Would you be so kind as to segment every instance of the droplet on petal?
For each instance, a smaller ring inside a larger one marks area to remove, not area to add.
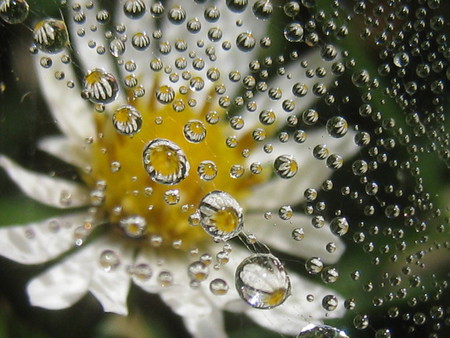
[[[215,295],[224,295],[228,293],[229,287],[226,281],[218,278],[211,281],[209,287],[211,292]]]
[[[142,116],[137,109],[132,106],[127,105],[118,108],[115,112],[112,117],[113,124],[117,132],[123,135],[131,136],[139,132],[142,126]]]
[[[236,236],[241,232],[243,225],[243,211],[240,205],[232,196],[225,192],[221,191],[213,191],[205,196],[201,201],[199,206],[200,218],[201,216],[200,223],[206,232],[213,237],[221,240],[226,241]]]
[[[115,252],[111,250],[105,250],[100,254],[99,261],[99,262],[101,266],[105,271],[109,272],[114,270],[118,267],[120,266],[120,259],[116,252]]]
[[[289,277],[281,262],[274,256],[270,254],[255,254],[245,259],[237,268],[235,279],[236,288],[241,298],[253,307],[263,309],[270,309],[280,305],[285,301],[290,294],[291,285]]]
[[[137,19],[141,17],[145,14],[146,7],[144,1],[142,0],[127,0],[123,6],[123,10],[126,16],[132,19]]]
[[[332,338],[349,338],[347,334],[343,331],[333,327],[325,325],[319,325],[309,324],[301,330],[301,331],[297,336],[297,338],[313,338],[317,337]]]
[[[82,93],[84,97],[88,99],[94,103],[105,104],[113,102],[116,98],[118,94],[119,90],[118,84],[116,78],[112,74],[105,71],[97,68],[92,70],[85,76],[84,83],[84,89]]]
[[[294,23],[289,23],[284,29],[284,35],[287,40],[291,42],[298,42],[302,40],[304,32],[304,30],[301,24],[297,22],[292,22]]]
[[[16,24],[24,22],[28,16],[29,12],[29,7],[28,3],[24,0],[0,0],[0,15],[1,19],[10,24]]]
[[[185,154],[181,148],[171,141],[164,139],[155,139],[148,144],[145,148],[143,154],[144,167],[152,180],[158,183],[168,185],[173,185],[178,183],[187,177],[189,173],[190,166]]]
[[[69,43],[69,38],[66,25],[65,25],[64,21],[52,19],[46,19],[39,22],[35,25],[33,35],[33,39],[38,48],[42,51],[48,53],[54,54],[59,52],[63,50]]]
[[[207,278],[209,274],[209,270],[206,264],[200,261],[196,261],[189,265],[188,270],[188,275],[190,279],[190,280],[199,282],[203,281]]]
[[[200,163],[197,169],[197,172],[199,176],[202,180],[209,181],[214,179],[217,175],[218,170],[216,165],[213,161],[205,160]]]
[[[298,165],[292,155],[282,155],[278,157],[277,157],[274,162],[274,168],[276,173],[282,178],[287,179],[291,178],[296,175],[296,174],[298,170]]]

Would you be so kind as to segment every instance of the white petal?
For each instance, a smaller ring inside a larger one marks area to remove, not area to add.
[[[112,239],[104,237],[89,244],[32,280],[27,287],[28,294],[32,305],[50,309],[63,309],[71,306],[84,296],[90,290],[101,304],[105,311],[126,315],[127,311],[126,299],[129,286],[129,277],[127,269],[131,262],[131,252],[123,244],[115,243]],[[106,250],[114,250],[120,259],[120,265],[107,273],[99,264],[100,255]]]
[[[58,178],[54,178],[27,170],[21,167],[7,157],[0,155],[0,167],[3,167],[9,176],[20,188],[28,196],[44,204],[58,208],[71,208],[83,206],[87,204],[87,198],[88,194],[86,189],[78,184]]]
[[[183,321],[186,327],[191,334],[195,338],[226,338],[227,336],[226,331],[225,333],[223,314],[219,309],[214,308],[211,313],[206,316],[184,316]]]
[[[274,144],[274,149],[269,155],[261,149],[256,149],[248,158],[248,164],[255,162],[260,162],[267,165],[266,170],[273,170],[273,163],[278,156],[283,155],[292,155],[297,162],[299,167],[297,174],[290,179],[283,179],[276,175],[266,183],[256,187],[249,198],[245,202],[246,207],[250,209],[271,211],[273,209],[277,209],[283,205],[296,205],[304,199],[304,191],[308,188],[317,188],[322,184],[324,180],[331,176],[333,171],[327,167],[325,161],[318,160],[313,157],[312,152],[313,148],[319,144],[326,144],[329,150],[330,154],[336,153],[342,156],[344,160],[356,153],[359,149],[353,142],[354,132],[349,131],[343,138],[334,138],[328,135],[324,129],[309,133],[306,141],[300,145],[291,140],[286,143],[280,143]],[[276,195],[276,199],[271,197]]]
[[[79,213],[69,215],[56,217],[37,222],[30,223],[26,225],[20,225],[8,226],[0,228],[0,255],[8,258],[23,264],[40,264],[52,260],[71,248],[74,244],[74,239],[73,234],[76,227],[82,225],[84,220],[88,217],[86,213]]]
[[[320,324],[323,319],[337,318],[343,316],[345,312],[343,304],[343,299],[332,290],[306,280],[295,274],[290,274],[291,286],[292,293],[286,301],[280,306],[270,310],[263,310],[251,308],[246,311],[247,315],[260,325],[269,329],[283,334],[292,335],[297,335],[303,327],[311,323]],[[338,299],[339,304],[335,311],[327,311],[321,306],[322,298],[327,295],[335,295]],[[310,302],[306,300],[306,295],[314,295],[314,301]]]
[[[47,69],[42,67],[39,63],[39,57],[35,58],[35,67],[40,83],[40,88],[45,98],[51,112],[55,119],[55,122],[62,132],[76,142],[84,142],[85,137],[86,138],[95,136],[95,131],[93,117],[93,110],[87,102],[80,97],[80,89],[77,84],[77,77],[71,64],[64,64],[61,60],[61,55],[52,56],[53,63],[51,67]],[[65,80],[57,80],[55,77],[55,71],[62,71],[65,75]],[[67,81],[74,81],[75,87],[69,88],[66,84]]]
[[[66,162],[79,168],[83,169],[90,163],[89,158],[89,154],[87,150],[86,146],[79,142],[73,142],[69,139],[65,137],[61,136],[51,136],[43,139],[39,141],[38,146],[40,149]]]
[[[70,256],[35,278],[28,284],[27,289],[31,305],[49,309],[63,309],[71,306],[83,297],[88,290],[89,282],[92,273],[91,264],[92,259],[89,254],[93,251],[91,245]]]
[[[105,312],[111,312],[123,315],[127,315],[128,311],[126,302],[129,289],[130,280],[130,276],[127,270],[132,263],[132,254],[133,250],[129,247],[113,238],[108,237],[96,244],[95,251],[91,257],[91,261],[93,262],[92,273],[89,290],[100,302]],[[111,250],[115,252],[120,260],[120,265],[115,269],[108,271],[100,267],[98,262],[101,255],[105,250]]]
[[[337,262],[345,251],[345,244],[340,238],[332,234],[329,228],[328,223],[319,229],[314,228],[311,223],[311,217],[300,214],[296,214],[288,221],[284,221],[278,218],[268,220],[263,217],[263,213],[259,214],[255,213],[253,214],[247,214],[245,218],[245,229],[256,236],[258,240],[273,248],[289,254],[307,259],[313,257],[320,257],[324,263],[332,264]],[[297,241],[292,238],[292,231],[297,228],[303,228],[305,236],[302,241]],[[336,251],[330,254],[326,249],[326,245],[333,241],[336,245]]]

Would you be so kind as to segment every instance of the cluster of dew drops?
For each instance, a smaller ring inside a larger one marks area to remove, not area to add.
[[[345,279],[337,267],[325,266],[319,257],[312,257],[305,262],[306,273],[318,275],[325,284],[348,280],[361,289],[345,301],[345,308],[354,313],[353,326],[362,332],[375,332],[376,337],[391,337],[398,325],[404,325],[409,335],[420,331],[425,324],[433,338],[450,326],[449,311],[442,300],[449,281],[435,274],[427,275],[425,261],[428,255],[448,250],[449,241],[434,234],[448,234],[448,220],[426,189],[420,166],[423,157],[436,154],[445,165],[450,166],[449,136],[445,128],[446,91],[450,80],[450,49],[447,44],[448,19],[440,11],[444,6],[439,0],[395,1],[362,0],[332,1],[323,9],[314,0],[286,1],[282,6],[275,1],[259,0],[250,3],[257,19],[268,20],[279,7],[285,14],[283,35],[288,43],[320,48],[322,59],[329,61],[335,59],[340,49],[344,60],[333,63],[334,92],[329,91],[323,83],[317,82],[311,89],[299,82],[291,90],[298,97],[303,97],[310,90],[335,114],[312,108],[296,114],[294,101],[286,100],[282,103],[283,110],[290,114],[287,120],[288,129],[279,133],[279,142],[285,142],[292,135],[297,143],[305,142],[307,127],[323,125],[332,137],[340,138],[346,134],[350,121],[356,132],[354,142],[362,151],[348,165],[339,154],[330,154],[325,144],[314,146],[313,156],[341,175],[342,180],[326,179],[320,189],[308,188],[305,192],[304,212],[312,217],[312,227],[321,228],[330,217],[330,229],[337,236],[342,237],[355,252],[362,252],[379,276],[363,276],[368,270],[355,268]],[[288,297],[290,290],[289,277],[281,262],[270,253],[256,253],[241,263],[236,274],[236,286],[244,300],[254,307],[271,308],[264,298],[269,292],[254,287],[257,275],[264,272],[272,278],[274,291],[281,289],[286,293],[279,305]],[[226,192],[214,191],[205,196],[199,206],[199,222],[208,233],[225,241],[242,233],[243,213],[238,202]],[[116,99],[120,87],[113,75],[101,69],[93,69],[85,76],[82,96],[95,104],[98,111]],[[65,22],[55,19],[46,19],[36,24],[33,34],[36,48],[45,53],[55,54],[67,47],[69,39]],[[266,92],[272,100],[281,98],[281,89],[268,89],[266,81],[272,68],[282,75],[285,70],[286,56],[267,57],[261,62],[254,60],[249,67],[259,78],[251,75],[243,78],[243,88]],[[182,149],[167,140],[154,140],[146,146],[143,157],[149,159],[154,150],[164,147],[175,153],[180,161],[179,171],[171,177],[163,176],[149,161],[145,167],[152,180],[166,185],[169,180],[173,184],[183,179],[190,168]],[[119,133],[132,136],[142,128],[142,115],[132,106],[122,106],[113,114],[113,124]],[[26,21],[29,9],[25,0],[0,0],[0,16],[6,23],[15,24]],[[212,213],[225,207],[234,210],[239,224],[230,232],[219,231],[210,221]],[[274,161],[275,173],[287,180],[297,174],[297,164],[291,156],[285,154]],[[176,99],[176,93],[167,85],[156,90],[156,99],[163,104],[172,104],[174,111],[183,111],[184,103]],[[96,46],[98,54],[109,52],[116,59],[126,53],[124,40],[111,34],[108,48]],[[205,127],[202,122],[194,120],[184,126],[185,137],[192,142],[201,142],[205,136]],[[331,337],[346,336],[342,331],[326,326],[312,326],[304,329],[298,336],[303,337],[321,335]],[[350,51],[348,44],[360,43],[362,49],[369,46],[377,67],[373,69]],[[141,0],[127,0],[123,8],[128,16],[138,19],[147,9]],[[150,45],[151,37],[145,33],[138,33],[130,38],[134,49],[144,50]],[[243,33],[236,38],[236,43],[242,50],[255,48],[257,42],[251,33]],[[208,273],[204,263],[199,261],[188,266],[191,278],[205,279]],[[145,95],[145,90],[131,74],[125,80],[125,85],[132,89],[136,98]],[[198,169],[198,174],[206,180],[214,178],[215,164],[211,162]],[[176,23],[184,22],[186,14],[181,7],[174,7],[166,13]],[[262,125],[270,125],[279,117],[272,111],[264,111],[258,116]],[[228,284],[218,279],[211,282],[211,291],[219,295],[227,292]],[[107,251],[102,258],[103,265],[110,269],[119,263],[113,252]],[[330,312],[337,307],[337,298],[331,294],[322,300],[323,307]],[[204,87],[204,78],[186,77],[191,89],[198,91]],[[245,0],[226,1],[231,11],[237,11],[250,4]],[[149,9],[154,17],[161,17],[166,10],[161,3],[155,2]],[[105,9],[96,13],[99,24],[108,23],[110,15]],[[291,206],[282,206],[279,213],[280,218],[288,220],[293,211]],[[186,23],[187,29],[194,32],[201,29],[201,23],[195,19]],[[217,80],[221,69],[211,68],[207,74],[209,81]],[[243,118],[238,116],[229,120],[232,128],[242,128]],[[265,139],[264,128],[254,130],[252,135],[257,142]],[[291,233],[294,240],[300,241],[304,238],[303,228],[297,228]],[[143,266],[135,266],[134,273],[147,277],[152,274]],[[204,16],[214,21],[220,15],[212,6]],[[149,63],[154,72],[163,69],[162,61],[155,59]],[[222,96],[218,105],[227,109],[233,103],[228,97]],[[220,39],[221,31],[212,29],[207,33],[210,40]],[[41,67],[51,67],[52,58],[45,56],[41,58]],[[78,9],[73,18],[77,23],[85,20],[84,13]],[[299,55],[293,46],[288,55],[290,61],[299,59]],[[171,45],[160,43],[160,54],[170,53]],[[228,74],[231,81],[241,81],[241,75],[237,72]],[[324,77],[325,69],[310,71],[311,76]],[[371,306],[358,308],[362,298],[370,299]],[[260,41],[261,47],[270,47],[272,40],[268,37]],[[326,199],[327,194],[340,197],[338,204]],[[239,106],[244,104],[245,99],[240,97],[233,102]],[[218,116],[210,114],[207,123],[214,123]],[[176,63],[180,70],[185,68],[185,59]],[[131,61],[124,66],[132,72],[135,66]],[[262,169],[255,163],[250,169],[257,173]],[[255,239],[247,235],[246,241],[255,244]],[[331,242],[327,251],[332,252],[336,249]],[[181,41],[175,48],[186,50]],[[170,276],[163,275],[160,280],[170,281]],[[229,139],[226,144],[232,147],[235,140]],[[250,112],[254,108],[250,102],[246,107]],[[238,175],[242,168],[234,168],[234,174]],[[270,152],[270,143],[264,149]],[[55,77],[64,78],[63,72]]]

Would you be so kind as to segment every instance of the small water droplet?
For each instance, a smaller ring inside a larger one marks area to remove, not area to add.
[[[99,258],[99,262],[101,266],[105,271],[109,272],[114,270],[120,266],[120,259],[116,252],[112,250],[104,250],[101,254]]]
[[[119,89],[117,81],[113,75],[101,69],[96,68],[88,72],[84,79],[84,89],[82,93],[84,97],[88,99],[94,103],[106,104],[114,101],[118,95]]]
[[[290,294],[291,285],[289,277],[281,262],[274,256],[270,254],[256,254],[247,258],[237,267],[235,281],[236,288],[241,298],[253,307],[263,309],[269,309],[281,305],[287,298]]]
[[[145,14],[146,7],[144,1],[142,0],[127,0],[123,6],[123,10],[125,15],[130,18],[133,19],[137,19],[141,17]]]
[[[187,177],[189,173],[190,166],[185,154],[181,148],[171,141],[164,139],[156,139],[147,144],[144,150],[143,155],[144,167],[152,180],[158,183],[168,185],[173,185],[178,183]]]
[[[278,157],[277,157],[274,162],[274,167],[275,171],[281,178],[285,179],[289,179],[296,175],[296,174],[298,170],[298,165],[292,155],[282,155]]]
[[[318,257],[310,257],[305,263],[305,267],[306,271],[310,274],[316,274],[320,273],[323,269],[324,266],[322,260]]]
[[[325,325],[320,325],[310,324],[303,328],[296,338],[315,338],[319,337],[324,338],[349,338],[347,334],[343,331],[333,327]]]
[[[202,199],[199,206],[199,210],[201,218],[200,222],[205,231],[214,238],[226,241],[236,236],[241,232],[243,225],[243,211],[240,205],[232,196],[225,192],[221,191],[212,191]]]
[[[120,226],[124,231],[126,235],[133,238],[137,238],[141,237],[146,234],[147,226],[147,224],[146,219],[140,216],[129,216],[120,220]]]
[[[208,181],[212,180],[217,176],[217,172],[218,172],[216,164],[214,162],[206,160],[207,161],[202,161],[199,165],[197,169],[197,172],[199,176],[202,180]]]
[[[188,275],[190,279],[191,280],[199,282],[206,280],[209,274],[209,270],[206,264],[200,261],[196,261],[189,265],[188,270]]]
[[[224,295],[228,293],[229,287],[226,281],[218,278],[211,281],[209,287],[211,292],[215,295]]]
[[[146,281],[150,279],[152,277],[153,273],[153,272],[150,266],[144,263],[142,263],[137,265],[129,267],[129,273],[136,278],[142,281]]]
[[[132,106],[127,106],[120,107],[116,110],[112,117],[113,124],[117,132],[123,135],[131,136],[139,132],[142,126],[142,115]]]

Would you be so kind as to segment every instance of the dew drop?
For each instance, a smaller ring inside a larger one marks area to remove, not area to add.
[[[320,273],[323,269],[324,266],[322,260],[318,257],[310,257],[305,263],[305,267],[306,271],[310,274],[316,274]]]
[[[131,41],[134,48],[140,51],[142,51],[146,49],[150,46],[150,41],[151,43],[150,37],[144,32],[138,32],[133,35]]]
[[[164,201],[169,205],[174,205],[180,202],[180,195],[179,190],[175,189],[171,189],[173,190],[169,190],[164,193]]]
[[[143,160],[145,169],[153,181],[162,184],[169,185],[173,185],[178,183],[187,177],[189,173],[190,166],[185,154],[181,148],[170,140],[162,139],[155,139],[146,145],[143,152]]]
[[[204,263],[200,261],[198,261],[191,263],[188,267],[188,275],[191,281],[194,281],[201,282],[207,279],[209,272],[208,266]]]
[[[147,226],[147,224],[146,219],[140,216],[129,216],[120,220],[120,226],[124,231],[127,236],[134,238],[139,238],[146,234]]]
[[[206,136],[206,128],[203,122],[202,122],[198,120],[189,120],[185,125],[183,129],[183,131],[184,135],[187,141],[194,143],[198,143],[204,140]]]
[[[150,266],[144,263],[140,263],[142,264],[135,265],[130,267],[128,271],[131,275],[139,280],[143,281],[147,281],[148,280],[152,277],[153,273],[153,272]]]
[[[111,250],[104,250],[100,255],[99,259],[99,263],[102,268],[106,271],[109,272],[114,270],[120,266],[120,259],[116,252],[115,252]]]
[[[295,176],[298,171],[298,165],[292,155],[282,155],[278,157],[277,157],[274,162],[274,167],[275,171],[278,175],[279,176],[284,179],[289,179]]]
[[[69,43],[69,38],[66,26],[64,22],[60,20],[50,19],[46,19],[37,23],[34,28],[33,34],[33,38],[34,42],[41,51],[48,53],[54,54],[59,52],[63,50]]]
[[[127,106],[120,107],[116,110],[112,117],[113,124],[117,132],[123,135],[131,136],[139,132],[142,126],[142,115],[132,106]]]
[[[84,79],[84,85],[83,96],[89,100],[94,103],[105,104],[113,102],[116,98],[118,94],[119,90],[117,81],[113,75],[101,69],[97,69],[97,68],[88,72]]]
[[[322,300],[322,306],[325,310],[330,311],[332,311],[336,309],[338,305],[338,301],[336,296],[332,295],[326,295],[328,296],[324,296]]]
[[[213,161],[205,160],[207,161],[202,161],[199,165],[197,169],[197,172],[200,178],[201,179],[205,181],[210,181],[214,179],[217,175],[218,170],[216,165]]]
[[[331,232],[337,236],[341,236],[345,235],[348,231],[349,229],[349,225],[346,218],[344,217],[334,217],[330,223],[330,228]]]
[[[236,39],[236,44],[239,49],[244,52],[248,52],[254,48],[256,44],[256,40],[252,33],[248,32],[243,32],[238,35]]]
[[[243,225],[243,210],[237,201],[232,196],[225,192],[221,191],[212,191],[205,196],[201,201],[199,206],[200,218],[201,216],[200,223],[205,231],[214,238],[226,241],[236,236],[241,232]]]
[[[229,287],[226,281],[218,278],[211,281],[209,287],[212,294],[217,295],[224,295],[228,293]]]
[[[174,6],[169,10],[168,15],[169,21],[174,24],[180,24],[184,22],[186,18],[186,11],[180,6]]]
[[[163,104],[167,104],[171,102],[175,99],[175,92],[172,87],[165,85],[163,85],[156,90],[155,94],[158,101]]]
[[[297,22],[292,22],[294,23],[290,23],[285,27],[283,32],[286,39],[291,42],[298,42],[302,40],[303,38],[304,30],[301,24]]]
[[[124,3],[123,8],[124,14],[128,17],[132,19],[137,19],[141,17],[145,14],[146,7],[144,1],[142,0],[128,0]]]
[[[303,328],[296,338],[314,338],[318,337],[325,338],[349,338],[349,336],[343,331],[333,327],[326,325],[320,325],[310,324]]]
[[[297,241],[299,241],[303,240],[305,235],[304,233],[304,229],[302,228],[295,228],[292,232],[292,238]]]
[[[266,20],[270,18],[273,12],[273,5],[271,0],[259,0],[254,3],[254,4],[252,8],[253,12],[257,19]]]
[[[226,4],[230,10],[236,12],[243,12],[248,4],[248,0],[226,0]]]
[[[0,17],[6,22],[10,24],[18,24],[24,22],[28,16],[29,12],[29,7],[28,3],[24,0],[0,0]]]
[[[338,116],[334,116],[328,120],[326,125],[328,133],[333,137],[338,138],[342,137],[347,134],[348,128],[348,124],[346,120],[342,117]]]
[[[281,262],[274,256],[270,254],[255,254],[245,259],[237,268],[235,278],[235,282],[236,288],[241,298],[251,306],[255,308],[264,309],[270,309],[280,305],[285,301],[290,294],[291,285],[289,277]]]

